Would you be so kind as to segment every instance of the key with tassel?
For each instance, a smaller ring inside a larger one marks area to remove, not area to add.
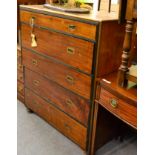
[[[30,22],[31,30],[31,47],[37,47],[37,42],[36,35],[34,33],[34,19],[36,18],[32,17]]]

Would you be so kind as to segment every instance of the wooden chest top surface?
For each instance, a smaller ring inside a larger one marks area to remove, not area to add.
[[[92,12],[88,14],[84,14],[70,13],[63,12],[51,10],[44,7],[42,6],[44,5],[20,5],[20,9],[25,10],[36,12],[39,12],[45,14],[52,15],[56,14],[55,15],[65,18],[65,17],[68,18],[66,17],[74,18],[87,21],[89,22],[93,22],[94,24],[100,22],[105,21],[118,20],[118,14],[114,12],[110,13],[103,11],[92,11]]]

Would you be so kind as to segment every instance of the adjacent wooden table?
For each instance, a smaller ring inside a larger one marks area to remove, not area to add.
[[[98,85],[98,86],[95,103],[94,114],[93,125],[92,136],[91,149],[90,154],[93,155],[96,149],[97,138],[95,137],[100,137],[100,139],[105,139],[105,137],[114,137],[114,136],[117,131],[115,130],[116,126],[119,126],[119,124],[114,124],[114,122],[111,122],[111,125],[107,125],[108,121],[109,122],[108,118],[105,114],[105,120],[101,122],[99,122],[103,124],[102,130],[102,134],[101,137],[97,131],[99,127],[98,128],[97,124],[101,125],[98,122],[99,117],[98,114],[100,110],[101,107],[115,116],[113,119],[118,118],[130,126],[135,129],[137,129],[137,89],[133,86],[128,86],[127,88],[123,88],[117,85],[117,72],[110,74],[102,79]],[[108,131],[106,133],[105,131],[108,127]]]

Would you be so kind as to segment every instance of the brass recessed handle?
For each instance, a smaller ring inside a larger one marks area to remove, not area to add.
[[[38,65],[38,61],[36,59],[32,59],[32,64],[37,66]]]
[[[33,83],[35,86],[39,86],[40,82],[38,80],[34,80]]]
[[[76,26],[74,25],[68,25],[69,30],[71,30],[72,31],[76,29]]]
[[[64,127],[68,130],[69,130],[70,132],[71,128],[68,124],[64,123]]]
[[[73,55],[75,53],[75,49],[71,47],[67,47],[67,53]]]
[[[71,84],[75,83],[74,82],[74,78],[72,76],[68,75],[66,77],[67,82]]]
[[[118,101],[117,100],[112,98],[111,100],[110,98],[110,104],[113,108],[117,108],[118,104]]]
[[[66,99],[65,103],[66,101],[66,103],[69,107],[73,106],[74,103],[73,102],[71,99]]]

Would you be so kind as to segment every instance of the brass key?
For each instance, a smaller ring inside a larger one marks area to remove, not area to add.
[[[31,31],[31,47],[37,47],[37,43],[35,34],[34,33],[34,22],[35,18],[33,16],[30,21]]]

